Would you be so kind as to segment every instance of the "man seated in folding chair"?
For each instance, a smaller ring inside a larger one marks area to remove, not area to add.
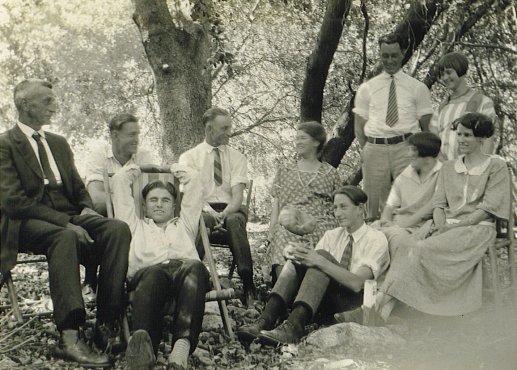
[[[176,164],[171,166],[171,171],[184,187],[184,194],[179,218],[173,218],[177,191],[173,184],[159,180],[148,183],[142,190],[142,195],[145,218],[141,220],[136,213],[134,200],[129,186],[140,174],[140,169],[135,163],[117,171],[113,177],[113,202],[115,217],[128,223],[132,234],[128,269],[129,289],[134,291],[131,328],[134,332],[129,341],[126,353],[127,365],[129,369],[153,369],[162,331],[162,321],[164,308],[168,302],[174,301],[175,307],[173,326],[173,348],[169,360],[168,369],[182,369],[187,367],[188,357],[196,347],[202,323],[205,304],[205,294],[209,286],[209,273],[199,258],[195,243],[202,207],[202,187],[196,171]]]
[[[229,112],[218,107],[212,107],[204,113],[202,120],[205,127],[205,140],[195,147],[182,154],[179,159],[179,163],[198,170],[207,189],[203,211],[203,215],[206,225],[213,233],[210,239],[216,234],[227,236],[228,243],[237,267],[238,273],[242,280],[244,293],[243,302],[249,305],[255,298],[255,288],[253,280],[253,272],[251,252],[246,230],[247,211],[243,205],[243,192],[247,185],[247,159],[243,154],[228,145],[232,127],[231,118]],[[204,257],[203,248],[198,248],[201,257]]]

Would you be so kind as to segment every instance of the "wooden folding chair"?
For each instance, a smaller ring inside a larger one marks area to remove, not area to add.
[[[221,232],[213,232],[208,237],[209,241],[209,246],[217,248],[221,248],[230,249],[227,233]],[[249,208],[250,206],[253,187],[253,180],[250,180],[247,188],[246,203],[246,212],[249,216]],[[228,278],[232,279],[236,266],[236,261],[233,257],[228,274]],[[207,246],[204,246],[205,251]]]
[[[508,167],[510,186],[510,214],[508,220],[500,219],[496,220],[497,237],[494,243],[488,246],[487,252],[488,256],[488,263],[490,267],[490,278],[488,278],[487,267],[485,261],[483,261],[483,279],[486,291],[492,290],[494,299],[497,305],[502,306],[502,294],[504,275],[505,270],[509,275],[509,284],[507,288],[513,289],[513,295],[517,297],[517,268],[515,260],[515,250],[516,246],[515,242],[514,219],[512,180],[512,172]],[[498,251],[507,248],[507,259],[506,264],[503,268],[503,274],[500,274],[498,259]],[[486,287],[488,281],[491,286]]]
[[[206,293],[205,301],[217,301],[218,303],[224,328],[226,333],[233,342],[234,336],[225,301],[234,297],[234,289],[222,289],[219,280],[214,260],[209,246],[206,228],[202,217],[200,217],[199,233],[203,242],[205,252],[214,289]],[[156,172],[156,169],[148,168],[143,170],[152,172],[143,172],[137,179],[132,187],[133,198],[135,202],[136,212],[141,218],[144,216],[143,204],[141,195],[141,191],[146,184],[152,181],[159,180],[173,183],[176,189],[179,189],[179,182],[170,172]],[[110,174],[104,172],[104,184],[106,195],[106,202],[108,217],[114,217],[112,201],[112,192],[110,184]],[[124,317],[123,324],[124,335],[129,339],[129,327],[127,321],[127,317]],[[178,192],[176,199],[175,212],[178,216],[181,204],[181,196]],[[131,293],[129,293],[129,301],[131,301]]]

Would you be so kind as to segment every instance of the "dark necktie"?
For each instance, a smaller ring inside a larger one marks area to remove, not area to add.
[[[353,238],[350,234],[349,236],[349,240],[343,252],[343,254],[341,258],[340,265],[342,266],[349,271],[350,269],[351,262],[352,258],[353,242]]]
[[[45,178],[49,181],[48,185],[51,187],[57,187],[57,182],[54,174],[51,169],[47,153],[43,144],[41,140],[41,136],[38,132],[34,132],[32,136],[34,140],[35,140],[37,144],[40,162]]]
[[[220,153],[218,148],[213,148],[214,154],[214,179],[217,186],[220,186],[222,183],[222,170]]]
[[[395,125],[398,121],[398,107],[397,102],[396,89],[395,85],[394,78],[395,77],[391,76],[391,82],[390,86],[389,95],[388,105],[386,119],[386,125],[390,126],[391,127]]]

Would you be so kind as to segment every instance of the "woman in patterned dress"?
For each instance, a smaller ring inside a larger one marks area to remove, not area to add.
[[[449,160],[457,158],[459,154],[456,131],[452,127],[453,122],[468,112],[476,112],[481,113],[487,116],[495,123],[496,115],[493,102],[490,98],[471,88],[467,85],[466,76],[468,69],[468,60],[463,54],[456,52],[445,54],[438,62],[438,67],[440,71],[441,81],[450,91],[450,95],[445,98],[441,103],[437,112],[433,115],[430,125],[430,130],[440,136],[442,143],[441,153],[439,158],[442,160]],[[494,153],[494,142],[493,137],[484,141],[483,148],[483,152],[489,154]]]
[[[283,254],[284,248],[291,242],[298,242],[309,243],[313,248],[326,231],[337,227],[338,224],[333,214],[332,195],[341,183],[337,170],[329,164],[318,159],[320,153],[326,140],[326,134],[322,125],[317,122],[303,122],[298,126],[295,138],[295,149],[299,157],[298,161],[280,163],[273,184],[272,192],[273,200],[269,237],[270,244],[269,255],[273,270],[273,277],[278,276],[285,261]],[[283,208],[299,210],[301,214],[309,215],[315,218],[317,222],[313,231],[304,235],[299,235],[289,231],[279,222],[279,216]]]

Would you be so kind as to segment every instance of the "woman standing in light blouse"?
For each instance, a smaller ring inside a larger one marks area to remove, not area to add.
[[[440,172],[433,202],[434,232],[428,238],[419,241],[410,237],[398,246],[401,250],[393,260],[377,299],[377,312],[384,321],[388,318],[396,302],[400,301],[418,310],[429,314],[450,316],[466,314],[480,308],[482,301],[482,258],[489,244],[496,239],[495,218],[509,219],[509,175],[506,163],[500,157],[484,154],[482,150],[483,142],[493,134],[494,130],[492,122],[488,117],[478,113],[467,113],[458,120],[455,125],[461,155],[455,160],[445,162]],[[338,314],[336,318],[342,321],[358,321],[359,313],[351,311]]]
[[[453,122],[468,112],[476,112],[481,113],[489,117],[495,125],[496,115],[492,99],[473,89],[467,85],[466,76],[469,64],[467,59],[463,54],[456,52],[445,54],[438,62],[442,84],[449,89],[450,93],[441,103],[438,110],[433,116],[430,123],[430,130],[440,136],[442,143],[441,155],[440,156],[442,160],[449,160],[457,158],[459,154],[456,130],[453,129]],[[489,154],[494,153],[494,142],[493,137],[484,141],[483,148],[483,152]]]

